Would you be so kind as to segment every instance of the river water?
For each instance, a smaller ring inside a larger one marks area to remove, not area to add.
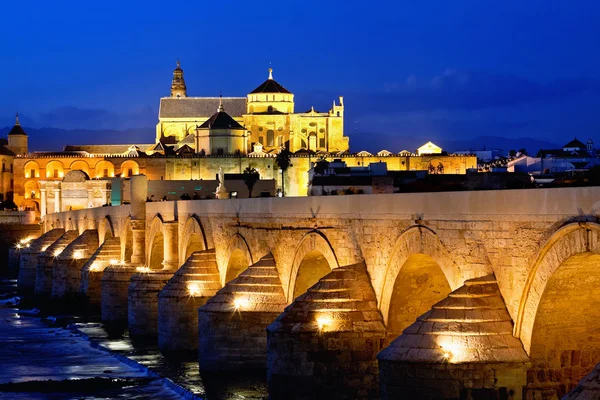
[[[51,306],[47,303],[21,297],[21,303],[18,307],[0,306],[0,400],[13,399],[161,399],[200,398],[211,400],[267,399],[266,372],[252,373],[227,372],[216,374],[200,374],[196,359],[190,361],[167,359],[157,350],[156,341],[141,343],[130,340],[126,330],[107,330],[99,320],[99,316]],[[1,280],[0,285],[0,302],[16,295],[15,281]],[[31,313],[33,307],[40,310],[38,314]]]

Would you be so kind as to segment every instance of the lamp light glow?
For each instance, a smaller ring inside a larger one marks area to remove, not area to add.
[[[248,299],[245,297],[239,297],[235,299],[234,300],[234,307],[236,311],[238,311],[248,307],[250,303]]]
[[[188,291],[191,296],[194,296],[200,293],[200,288],[198,284],[199,283],[193,282],[191,284],[190,282],[187,286]]]

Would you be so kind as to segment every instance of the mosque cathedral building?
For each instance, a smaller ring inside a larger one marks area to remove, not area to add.
[[[18,207],[37,211],[37,215],[74,209],[116,204],[111,192],[133,175],[144,174],[151,181],[215,181],[220,167],[227,174],[241,174],[247,166],[259,170],[261,180],[273,180],[280,191],[285,181],[285,196],[306,196],[309,191],[308,172],[314,161],[342,159],[348,167],[363,166],[383,161],[391,171],[428,170],[432,166],[444,165],[444,173],[466,174],[467,169],[476,167],[477,163],[475,156],[443,155],[438,147],[433,154],[412,153],[405,150],[397,154],[384,150],[374,155],[365,151],[354,154],[349,153],[349,138],[344,135],[344,99],[340,96],[326,113],[313,109],[299,113],[295,112],[294,94],[275,80],[270,68],[268,78],[245,97],[188,97],[183,70],[178,62],[173,74],[170,97],[161,97],[154,144],[66,145],[62,151],[50,152],[29,151],[28,136],[19,123],[18,117],[6,140],[0,138],[0,158],[2,165],[0,180],[0,194],[4,199],[12,197]],[[292,153],[290,166],[283,174],[278,168],[275,156],[284,147]],[[211,197],[208,192],[202,197]]]

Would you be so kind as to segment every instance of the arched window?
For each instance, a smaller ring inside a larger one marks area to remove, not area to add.
[[[267,133],[267,146],[272,147],[274,146],[274,131],[272,130],[268,130]]]
[[[46,178],[51,178],[62,179],[64,176],[64,168],[62,162],[58,161],[50,161],[46,166]]]
[[[269,105],[267,109],[268,112],[271,113],[273,112],[273,106]]]

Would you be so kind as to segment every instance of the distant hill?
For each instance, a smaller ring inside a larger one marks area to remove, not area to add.
[[[540,148],[547,149],[560,148],[561,144],[554,143],[527,137],[517,138],[509,138],[493,136],[480,136],[469,139],[433,139],[418,137],[392,136],[370,133],[355,133],[350,136],[351,151],[356,152],[364,150],[375,153],[383,149],[396,153],[402,150],[414,151],[423,144],[430,140],[444,149],[449,152],[482,149],[501,149],[507,153],[512,149],[517,150],[523,148],[527,149],[530,154],[536,154]]]
[[[152,143],[155,143],[155,128],[135,128],[123,130],[110,130],[106,129],[98,130],[72,129],[72,130],[52,128],[31,128],[23,127],[28,134],[29,138],[29,149],[35,151],[59,151],[63,149],[65,145],[102,144]],[[0,128],[0,137],[6,137],[11,128],[10,127]]]
[[[155,143],[155,128],[135,128],[123,130],[109,130],[105,129],[97,130],[45,128],[24,128],[29,135],[29,148],[35,151],[61,151],[65,145],[86,144],[116,144],[139,143]],[[540,148],[546,149],[559,148],[560,144],[539,140],[527,137],[519,138],[508,138],[493,136],[481,136],[470,139],[431,139],[435,143],[450,152],[474,149],[501,149],[506,152],[512,149],[526,148],[530,154],[536,154]],[[395,136],[372,133],[352,133],[350,137],[351,141],[351,152],[365,150],[375,153],[383,149],[396,153],[405,150],[414,151],[430,139],[414,136]],[[6,137],[10,129],[9,127],[0,128],[0,137]]]

